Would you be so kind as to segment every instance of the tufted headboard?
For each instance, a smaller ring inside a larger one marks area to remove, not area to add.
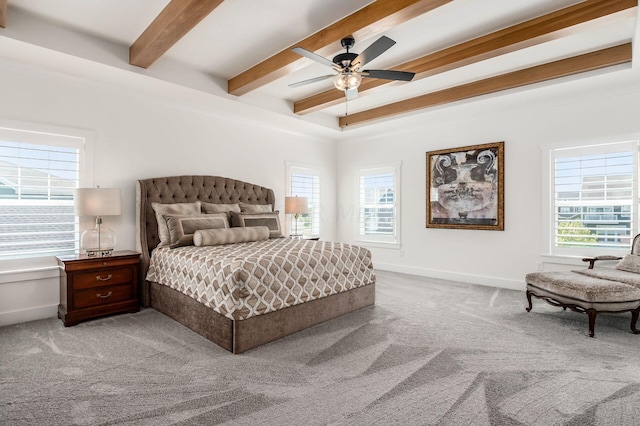
[[[631,253],[632,254],[640,255],[640,234],[637,234],[634,238],[632,242]]]
[[[152,202],[167,203],[192,202],[199,200],[203,202],[225,204],[242,202],[248,204],[268,204],[275,205],[275,198],[273,190],[260,186],[228,178],[212,176],[173,176],[138,180],[136,191],[136,216],[137,250],[142,253],[142,296],[144,306],[148,306],[148,292],[144,280],[148,269],[151,251],[159,244],[158,228],[155,213],[152,207]]]

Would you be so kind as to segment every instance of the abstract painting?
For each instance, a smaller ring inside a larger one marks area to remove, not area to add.
[[[426,152],[427,186],[427,228],[447,228],[489,230],[504,230],[504,141],[485,144]]]

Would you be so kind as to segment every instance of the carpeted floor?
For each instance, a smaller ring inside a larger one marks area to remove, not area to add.
[[[96,320],[65,329],[56,318],[0,328],[0,425],[72,425],[116,424],[147,425],[189,424],[280,425],[401,425],[424,424],[457,425],[636,425],[640,423],[640,336],[629,333],[630,314],[598,316],[594,339],[588,337],[586,315],[565,311],[535,299],[532,313],[525,313],[526,299],[523,292],[445,282],[386,272],[378,272],[377,304],[241,355],[232,355],[153,309]]]

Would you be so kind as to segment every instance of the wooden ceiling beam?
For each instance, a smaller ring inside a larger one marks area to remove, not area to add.
[[[339,118],[339,127],[344,127],[435,106],[541,82],[616,65],[630,62],[632,58],[632,47],[631,42],[621,45],[529,68],[446,89],[352,114]]]
[[[8,0],[0,0],[0,27],[5,28],[6,28],[7,13],[8,7]]]
[[[353,36],[357,39],[366,39],[382,33],[399,24],[448,3],[453,0],[376,0],[376,1],[299,42],[287,48],[240,74],[228,80],[228,93],[235,95],[242,95],[277,79],[308,64],[302,57],[290,50],[295,47],[300,47],[324,56],[331,54],[335,47],[334,43],[349,35]]]
[[[417,73],[413,81],[518,50],[536,45],[582,31],[587,27],[635,16],[638,0],[589,0],[480,37],[439,51],[393,67],[391,69]],[[295,102],[293,111],[297,114],[306,114],[344,101],[344,93],[338,90],[331,89]],[[364,79],[359,89],[359,93],[387,84],[389,80],[371,79]]]
[[[129,52],[129,63],[146,69],[152,64],[179,40],[223,2],[223,0],[171,0],[168,4],[130,47]]]

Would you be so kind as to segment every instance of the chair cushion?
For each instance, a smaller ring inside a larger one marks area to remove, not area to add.
[[[525,278],[526,283],[545,290],[549,292],[581,301],[590,302],[620,302],[640,300],[640,289],[625,283],[592,277],[571,271],[573,272],[539,272],[527,274]]]
[[[627,284],[640,289],[640,274],[617,269],[607,268],[599,268],[597,269],[588,269],[573,271],[582,275],[594,278],[597,278]]]

